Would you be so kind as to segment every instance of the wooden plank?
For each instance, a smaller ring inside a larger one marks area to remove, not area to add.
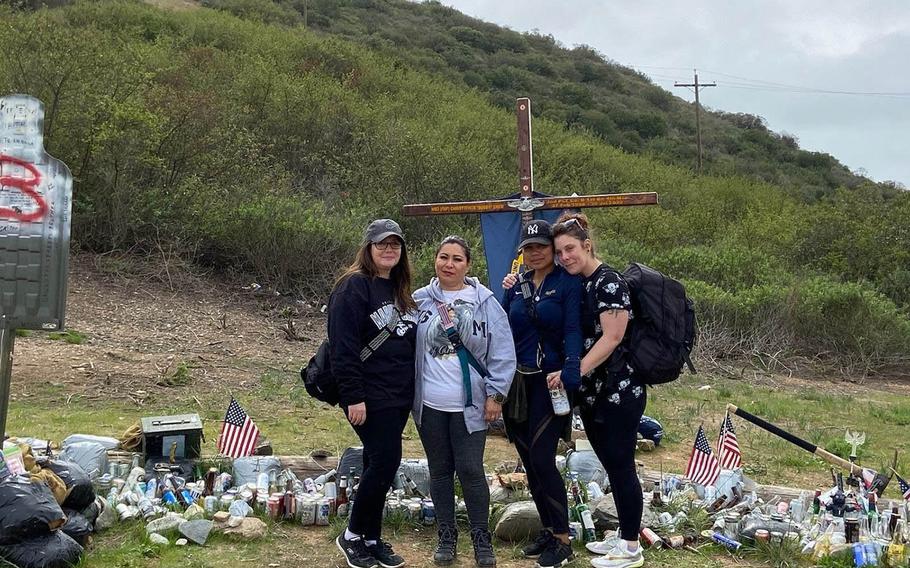
[[[658,194],[654,192],[644,192],[640,193],[625,193],[572,196],[559,196],[540,198],[541,205],[533,208],[535,210],[571,209],[575,208],[633,206],[658,204]],[[455,214],[470,214],[500,212],[518,212],[517,208],[510,205],[520,200],[483,200],[479,201],[452,202],[403,205],[403,213],[408,216],[446,215]]]
[[[336,469],[340,458],[332,456],[322,459],[316,460],[309,456],[303,456],[293,455],[291,456],[278,456],[282,468],[291,469],[301,480],[308,477],[314,478],[332,469]],[[348,472],[343,472],[340,474],[345,474]]]

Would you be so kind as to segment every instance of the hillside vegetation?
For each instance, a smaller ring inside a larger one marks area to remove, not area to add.
[[[510,193],[516,185],[515,120],[511,110],[492,104],[488,93],[418,69],[386,51],[293,25],[264,23],[262,14],[284,9],[268,1],[247,0],[246,17],[208,9],[174,13],[126,1],[85,2],[38,12],[1,9],[0,92],[25,92],[45,101],[47,149],[70,165],[76,178],[73,232],[75,245],[90,250],[177,251],[202,265],[245,272],[284,291],[323,295],[338,267],[351,257],[366,221],[377,216],[398,216],[402,203],[484,198]],[[717,361],[746,354],[765,367],[792,366],[800,357],[862,371],[903,363],[910,344],[910,258],[910,195],[861,184],[829,191],[812,204],[792,191],[747,177],[693,176],[691,170],[605,144],[604,136],[547,119],[547,97],[534,102],[544,115],[535,121],[535,178],[539,190],[561,194],[612,191],[659,191],[663,204],[654,208],[591,212],[606,260],[619,266],[630,260],[645,262],[685,280],[697,302],[704,332],[701,358]],[[476,217],[403,221],[421,281],[429,277],[433,243],[446,233],[460,232],[479,243]]]
[[[276,0],[266,3],[256,0],[203,0],[203,4],[262,21],[286,25],[305,25],[310,29],[345,38],[390,55],[406,66],[427,71],[484,93],[492,104],[511,110],[517,97],[528,96],[534,101],[533,112],[572,129],[590,131],[610,145],[692,169],[696,162],[694,105],[655,85],[641,73],[612,61],[587,45],[566,48],[545,32],[521,33],[470,17],[434,1],[418,2],[407,0]],[[842,186],[855,187],[872,182],[852,173],[829,154],[800,150],[796,136],[771,132],[761,117],[745,113],[706,112],[702,114],[703,169],[712,174],[751,177],[779,185],[801,200],[813,201]]]

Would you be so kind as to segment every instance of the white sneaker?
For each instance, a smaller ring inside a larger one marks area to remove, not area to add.
[[[604,534],[604,539],[601,541],[591,542],[585,543],[586,549],[595,554],[602,555],[608,554],[619,543],[620,539],[616,531],[609,531]]]
[[[628,550],[624,541],[620,541],[605,555],[591,560],[591,565],[597,568],[637,568],[643,566],[644,562],[642,551],[640,544],[633,553]]]

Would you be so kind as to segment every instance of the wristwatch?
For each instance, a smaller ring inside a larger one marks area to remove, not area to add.
[[[488,395],[488,398],[492,399],[495,403],[502,404],[507,400],[506,396],[498,392]]]

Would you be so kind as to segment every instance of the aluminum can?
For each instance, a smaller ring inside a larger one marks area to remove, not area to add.
[[[301,524],[306,526],[315,524],[316,520],[316,512],[317,504],[315,500],[306,495],[296,495],[297,509],[297,513]]]
[[[317,493],[317,488],[315,483],[313,479],[309,478],[305,478],[303,482],[304,484],[305,491],[310,494],[314,494]]]
[[[153,499],[157,496],[157,492],[158,486],[157,478],[152,477],[146,484],[145,494],[149,499]]]
[[[566,392],[563,388],[557,388],[555,389],[550,389],[549,391],[554,414],[558,416],[563,416],[569,414],[571,411],[571,407]]]
[[[765,529],[756,529],[754,538],[756,542],[770,542],[770,532]]]
[[[681,535],[670,535],[665,541],[666,545],[673,549],[677,549],[682,548],[685,544],[685,538]]]
[[[229,508],[234,499],[234,495],[228,494],[223,494],[220,499],[219,504],[219,509],[223,511],[228,511]]]
[[[315,524],[319,526],[326,526],[329,524],[330,510],[330,500],[324,497],[318,500],[317,505],[315,519]]]
[[[273,519],[278,519],[281,514],[281,506],[282,496],[275,494],[268,497],[267,502],[267,508],[268,516]]]
[[[651,529],[647,527],[643,527],[640,532],[640,535],[643,541],[647,543],[651,547],[656,549],[658,548],[662,548],[663,542],[661,538]]]
[[[422,506],[423,524],[426,525],[434,525],[436,520],[435,504],[431,501],[428,500],[423,502]]]
[[[177,503],[177,498],[172,489],[167,488],[162,491],[161,500],[166,505],[173,505]]]
[[[742,545],[741,543],[735,540],[728,537],[720,532],[714,531],[711,536],[712,540],[722,545],[731,550],[736,551],[740,549]]]
[[[213,515],[218,510],[219,502],[218,497],[212,496],[206,496],[203,501],[204,505],[204,509],[207,515]]]
[[[569,536],[573,539],[577,539],[581,538],[582,533],[583,529],[581,522],[573,521],[569,523]]]
[[[420,522],[420,517],[422,510],[422,506],[420,502],[416,502],[416,503],[412,501],[408,503],[407,507],[407,511],[409,519],[416,522]]]

